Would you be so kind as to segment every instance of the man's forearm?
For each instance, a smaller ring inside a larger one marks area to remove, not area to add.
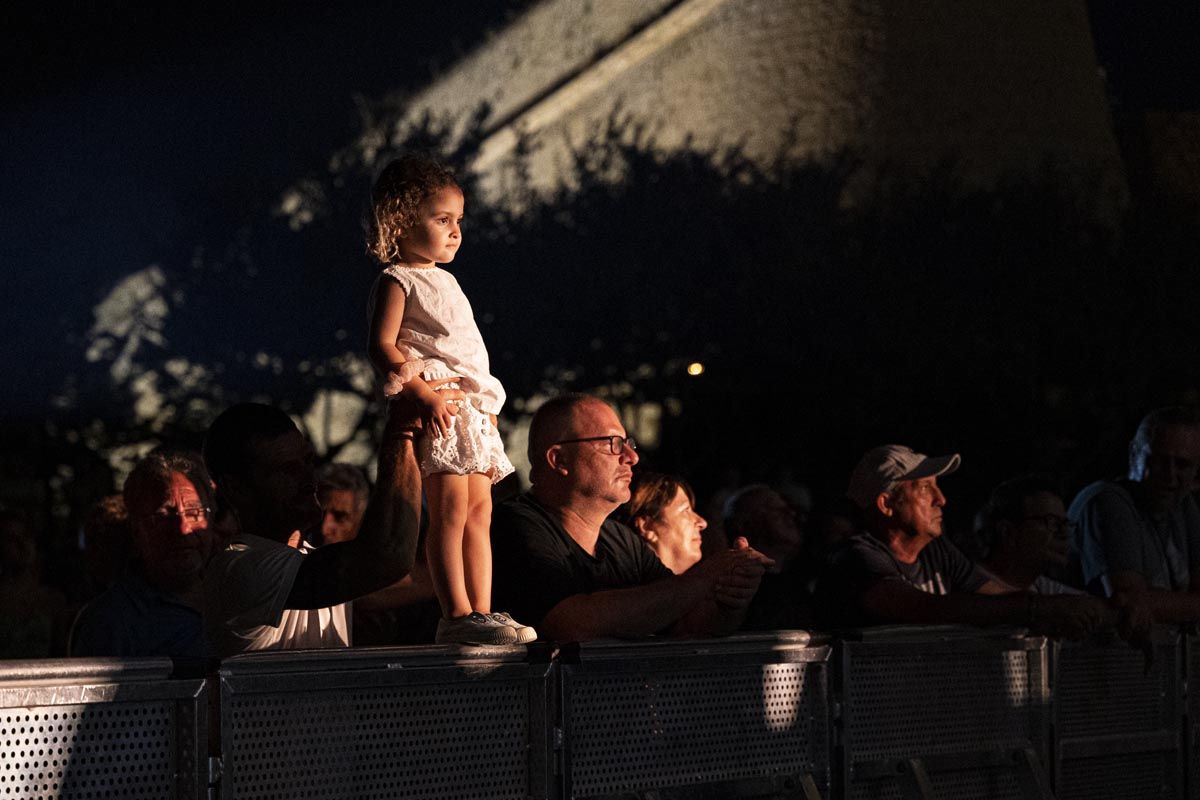
[[[681,636],[722,636],[732,634],[741,627],[749,607],[733,608],[723,605],[711,597],[703,599],[694,605],[672,628],[672,633]]]
[[[994,625],[998,624],[1029,625],[1033,601],[1026,594],[1000,595],[982,595],[968,594],[934,595],[904,586],[895,581],[885,580],[878,583],[864,594],[862,600],[863,610],[876,621],[890,623]]]
[[[1191,585],[1188,591],[1174,591],[1150,587],[1142,574],[1131,570],[1120,570],[1108,575],[1105,583],[1109,585],[1113,595],[1123,594],[1135,597],[1145,604],[1157,622],[1164,623],[1182,623],[1200,621],[1200,582]]]
[[[1157,589],[1151,589],[1146,591],[1141,595],[1154,617],[1155,621],[1163,623],[1183,623],[1200,621],[1200,594],[1190,591],[1177,592]]]
[[[599,638],[635,638],[647,636],[669,628],[703,600],[710,588],[702,578],[685,574],[666,578],[642,586],[574,595],[563,600],[547,613],[539,628],[541,634],[555,641],[583,641]]]
[[[418,568],[414,568],[408,575],[384,588],[356,599],[354,608],[366,610],[384,610],[410,606],[424,602],[434,597],[434,592],[427,576]]]
[[[373,583],[363,593],[377,590],[399,580],[410,572],[415,562],[421,502],[421,480],[411,434],[389,420],[379,454],[376,488],[366,510],[358,536],[352,541],[356,570],[361,577],[353,580]]]
[[[404,577],[413,568],[419,527],[421,481],[411,436],[399,425],[389,421],[379,453],[377,484],[365,513],[360,532],[355,539],[319,548],[305,557],[287,600],[287,608],[322,608],[352,600],[387,586]]]

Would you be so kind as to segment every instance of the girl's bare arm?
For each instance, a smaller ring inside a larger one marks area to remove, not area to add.
[[[406,296],[401,286],[393,280],[380,280],[370,331],[368,345],[369,358],[376,369],[383,375],[398,369],[406,360],[396,344],[403,320],[406,303]]]
[[[381,280],[377,293],[375,307],[369,334],[368,352],[371,362],[383,376],[400,369],[407,360],[396,344],[403,321],[406,304],[406,296],[401,286],[393,280]],[[412,396],[426,411],[422,416],[441,432],[448,430],[450,417],[458,410],[452,406],[448,406],[443,398],[420,377],[415,377],[405,384],[404,391]]]

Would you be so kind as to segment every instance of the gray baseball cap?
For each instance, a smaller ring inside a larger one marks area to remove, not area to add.
[[[959,454],[931,457],[914,451],[906,446],[891,444],[874,448],[865,454],[852,472],[846,495],[862,509],[870,508],[880,494],[891,492],[900,482],[952,473],[960,467],[961,459]]]

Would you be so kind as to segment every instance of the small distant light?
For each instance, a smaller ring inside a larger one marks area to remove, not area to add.
[[[691,376],[698,376],[704,373],[705,367],[701,362],[693,362],[688,364],[687,369],[687,373]]]

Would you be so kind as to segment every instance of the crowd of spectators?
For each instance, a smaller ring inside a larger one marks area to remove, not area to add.
[[[928,456],[894,443],[866,451],[846,480],[844,494],[817,503],[794,481],[726,487],[703,511],[685,477],[640,471],[637,445],[610,404],[592,396],[570,393],[545,402],[530,421],[528,491],[496,504],[492,515],[493,591],[497,604],[536,627],[542,639],[558,643],[611,637],[702,636],[782,629],[842,630],[881,624],[1008,625],[1072,639],[1108,632],[1143,646],[1152,624],[1200,621],[1200,416],[1185,407],[1160,408],[1146,415],[1130,441],[1128,473],[1083,487],[1072,501],[1049,475],[1021,475],[997,484],[975,517],[974,546],[960,549],[944,527],[949,478],[963,463],[958,454]],[[81,542],[87,605],[73,606],[44,580],[34,534],[18,513],[0,513],[0,657],[161,655],[198,661],[257,650],[431,643],[440,612],[422,555],[422,494],[413,441],[422,434],[415,410],[398,400],[390,404],[372,488],[362,470],[342,463],[318,468],[312,446],[286,414],[267,405],[242,403],[223,412],[208,430],[202,454],[160,449],[141,459],[118,494],[104,499],[86,515]]]

